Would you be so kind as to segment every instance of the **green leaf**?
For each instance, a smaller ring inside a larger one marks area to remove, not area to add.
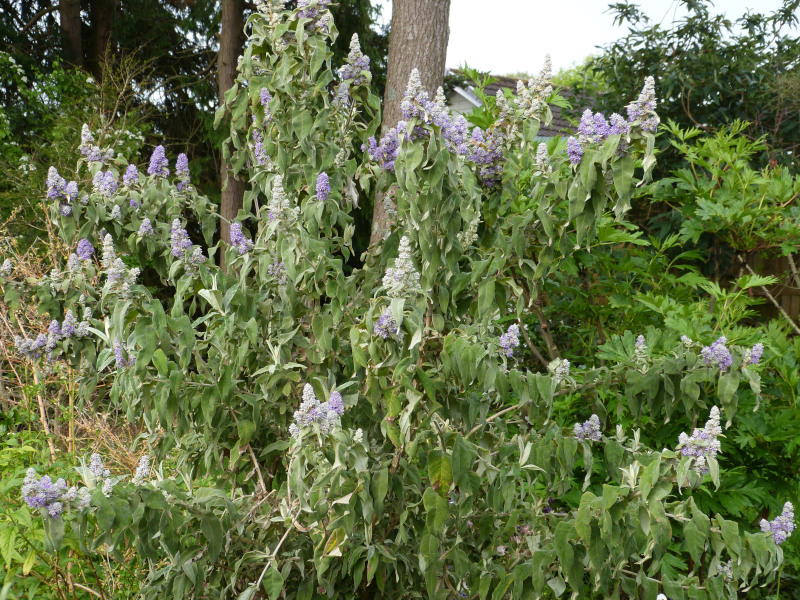
[[[427,524],[429,531],[434,534],[439,534],[442,530],[449,512],[448,499],[438,494],[433,488],[428,487],[423,495],[423,504],[426,511]]]
[[[450,456],[438,450],[432,450],[428,455],[428,475],[431,482],[431,486],[442,496],[446,497],[449,491],[453,478],[452,466]]]
[[[163,351],[159,347],[153,354],[152,361],[161,376],[167,376],[168,372],[168,361],[166,356]]]
[[[251,440],[255,432],[255,424],[248,420],[239,420],[237,427],[239,439],[239,445],[244,446],[248,444]]]
[[[263,589],[267,594],[270,600],[276,600],[279,596],[283,588],[283,578],[276,566],[274,561],[273,561],[262,582]]]
[[[204,515],[201,519],[201,529],[206,540],[208,553],[209,561],[213,563],[219,555],[223,547],[224,541],[224,534],[221,522],[215,515]]]

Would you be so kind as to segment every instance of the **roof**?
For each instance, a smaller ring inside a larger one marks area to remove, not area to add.
[[[573,128],[560,107],[551,105],[553,120],[548,126],[542,126],[539,131],[538,136],[545,137],[552,137],[572,133]],[[488,96],[495,96],[499,89],[509,89],[516,93],[518,79],[504,76],[491,76],[496,80],[484,88],[484,93]],[[455,86],[453,91],[470,101],[476,107],[480,106],[481,102],[471,89]],[[573,105],[582,101],[571,90],[559,90],[560,95],[570,101]],[[449,71],[453,73],[459,73],[458,69]]]

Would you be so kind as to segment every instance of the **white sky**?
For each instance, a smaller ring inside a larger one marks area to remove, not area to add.
[[[613,25],[613,15],[606,12],[609,2],[604,0],[451,0],[450,19],[450,33],[447,57],[447,68],[461,67],[465,62],[471,67],[497,74],[521,72],[538,73],[545,54],[550,52],[554,71],[581,61],[587,56],[598,51],[596,47],[615,40],[628,33],[626,28]],[[767,14],[781,6],[781,0],[716,0],[714,11],[734,20],[745,13],[748,8]],[[659,22],[665,26],[684,15],[678,8],[678,0],[634,0],[654,23]],[[383,18],[387,23],[391,18],[391,0],[376,0],[383,8]]]

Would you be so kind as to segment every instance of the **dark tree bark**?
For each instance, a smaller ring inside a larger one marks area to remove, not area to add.
[[[449,33],[450,0],[394,0],[392,4],[392,17],[389,41],[388,72],[383,105],[382,132],[392,128],[401,118],[400,106],[412,69],[418,68],[423,88],[432,96],[443,82]],[[371,246],[381,239],[387,227],[388,218],[382,202],[378,197],[374,205],[370,244]]]
[[[221,106],[224,102],[224,93],[234,85],[236,77],[237,60],[244,44],[243,19],[244,4],[242,0],[222,0],[220,44],[217,65],[219,100]],[[220,211],[222,217],[221,226],[221,238],[225,243],[229,243],[229,221],[235,218],[243,203],[244,183],[228,173],[230,166],[223,156],[220,162],[220,178],[223,183]],[[225,266],[224,259],[221,263],[224,270]]]
[[[104,67],[112,28],[114,13],[120,0],[92,0],[90,9],[91,35],[89,52],[86,62],[87,68],[98,81],[102,80]]]
[[[84,63],[83,48],[81,34],[80,0],[61,0],[59,4],[60,24],[62,37],[63,55],[65,62],[77,67],[83,67]]]

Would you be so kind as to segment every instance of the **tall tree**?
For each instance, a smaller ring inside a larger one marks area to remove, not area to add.
[[[81,33],[80,0],[60,0],[59,7],[60,24],[62,35],[62,51],[64,60],[68,63],[81,68],[84,64],[83,47]]]
[[[400,104],[411,72],[415,67],[419,70],[422,87],[432,95],[443,82],[449,31],[450,0],[394,0],[392,4],[392,18],[389,39],[389,51],[387,77],[383,106],[382,132],[394,127],[401,118]],[[370,246],[380,240],[387,224],[388,216],[382,202],[376,199],[373,212]]]
[[[244,43],[244,35],[243,31],[244,21],[243,16],[244,6],[242,0],[222,0],[220,44],[217,62],[218,88],[220,105],[224,103],[224,95],[234,84],[237,72],[237,60]],[[221,154],[220,163],[220,177],[223,183],[220,211],[222,217],[221,224],[221,237],[225,242],[229,242],[229,221],[235,218],[243,203],[244,183],[228,173],[229,169],[228,161]]]

